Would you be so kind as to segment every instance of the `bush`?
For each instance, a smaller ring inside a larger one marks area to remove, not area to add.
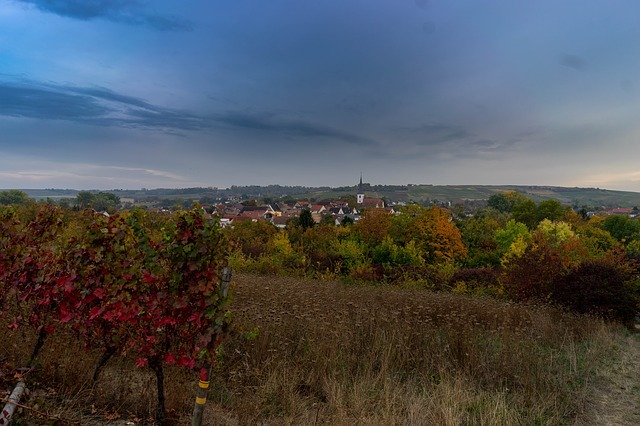
[[[632,322],[637,312],[638,295],[630,282],[632,277],[631,270],[625,262],[614,258],[601,258],[603,259],[588,260],[554,282],[552,297],[553,301],[575,312],[595,314],[607,318],[620,320],[626,323]]]
[[[563,275],[567,268],[560,248],[552,247],[543,240],[539,240],[535,243],[532,243],[520,257],[513,257],[506,265],[502,279],[506,294],[514,300],[519,301],[534,300],[549,301],[554,282]]]
[[[468,294],[485,295],[491,295],[498,296],[504,293],[499,281],[500,271],[493,268],[462,268],[455,272],[449,281],[449,285],[453,288],[454,292]]]

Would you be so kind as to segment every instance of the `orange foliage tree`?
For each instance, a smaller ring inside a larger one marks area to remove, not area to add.
[[[415,241],[418,248],[423,251],[425,260],[432,263],[444,263],[464,258],[467,254],[467,250],[462,240],[461,233],[454,223],[448,210],[437,207],[433,207],[428,209],[422,209],[413,219],[408,225],[406,231],[406,236]]]
[[[380,244],[389,233],[392,225],[391,215],[384,209],[377,208],[375,209],[366,210],[362,218],[358,222],[355,228],[355,231],[366,244],[373,246]]]

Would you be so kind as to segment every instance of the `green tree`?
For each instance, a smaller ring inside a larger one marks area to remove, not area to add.
[[[300,214],[298,221],[299,226],[300,226],[305,230],[314,226],[315,222],[309,209],[303,209]]]
[[[587,249],[590,255],[595,256],[599,256],[603,255],[615,247],[619,245],[618,241],[607,231],[588,223],[578,228],[577,233],[580,239]]]
[[[495,234],[495,238],[499,251],[503,254],[507,252],[516,241],[521,240],[526,242],[531,239],[531,235],[526,225],[511,219],[503,229],[499,229]]]
[[[103,192],[99,192],[93,199],[91,207],[98,211],[107,211],[111,212],[115,210],[120,201],[118,196],[110,193]]]
[[[31,200],[26,193],[22,191],[18,190],[7,190],[5,191],[0,191],[0,205],[18,205],[25,204]]]
[[[497,253],[497,244],[495,240],[495,233],[504,226],[504,222],[498,217],[487,215],[477,215],[476,217],[468,218],[459,222],[458,226],[461,232],[463,240],[468,250],[468,255],[465,262],[467,266],[478,267],[476,266],[499,265],[499,256]]]
[[[607,231],[615,238],[623,243],[627,243],[640,237],[640,222],[627,216],[617,215],[613,215],[607,217],[602,224],[603,229]]]
[[[517,222],[524,223],[529,229],[533,229],[537,226],[538,222],[538,216],[537,207],[534,201],[527,198],[522,200],[515,204],[513,208],[512,215],[513,219]]]
[[[341,225],[344,226],[349,226],[354,224],[354,220],[349,216],[345,216],[342,220]]]
[[[92,193],[88,191],[81,191],[77,194],[76,199],[76,203],[79,207],[83,209],[91,207],[93,202],[95,198],[95,194]]]
[[[563,205],[557,200],[553,199],[543,201],[538,205],[536,210],[538,223],[546,219],[553,221],[558,221],[563,219],[569,209],[569,207]]]
[[[487,205],[501,212],[505,213],[512,212],[515,206],[520,203],[529,199],[521,193],[514,191],[507,191],[494,194],[489,198]]]

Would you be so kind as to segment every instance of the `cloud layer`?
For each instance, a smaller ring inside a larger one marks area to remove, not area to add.
[[[363,171],[367,181],[387,183],[588,185],[598,178],[612,188],[640,190],[637,176],[640,103],[640,27],[636,24],[640,3],[626,0],[607,5],[582,0],[521,2],[490,0],[484,2],[415,0],[399,2],[386,0],[260,1],[76,0],[8,0],[0,12],[0,185],[20,186],[21,180],[37,179],[43,186],[123,186],[186,185],[195,182],[216,186],[264,183],[319,185],[351,185]]]
[[[141,4],[134,0],[17,0],[23,3],[30,4],[42,11],[66,17],[83,20],[102,19],[118,23],[147,26],[160,31],[184,31],[192,29],[192,25],[189,21],[173,16],[163,15],[146,12]]]

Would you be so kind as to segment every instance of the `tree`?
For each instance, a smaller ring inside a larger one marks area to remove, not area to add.
[[[76,199],[76,203],[79,207],[83,209],[88,208],[92,205],[94,198],[95,200],[95,195],[92,193],[88,191],[81,191],[77,194]]]
[[[301,212],[299,217],[298,224],[305,230],[314,226],[315,222],[309,209],[303,209]]]
[[[558,200],[552,199],[543,201],[538,205],[536,210],[538,223],[546,219],[551,221],[555,221],[562,220],[566,214],[569,207],[563,206]]]
[[[464,242],[470,252],[466,261],[467,266],[478,266],[495,265],[499,264],[499,256],[497,252],[497,244],[494,237],[497,230],[501,229],[501,221],[494,217],[477,215],[477,216],[460,221],[459,226]]]
[[[531,235],[526,225],[511,219],[503,229],[496,231],[495,238],[498,248],[499,253],[502,255],[502,263],[505,264],[509,263],[512,259],[520,257],[525,251],[531,238]]]
[[[365,243],[371,246],[374,246],[381,243],[389,233],[392,224],[391,215],[385,209],[370,209],[365,211],[364,215],[358,222],[355,227],[356,232]]]
[[[463,243],[460,232],[453,222],[449,212],[445,209],[437,207],[433,207],[428,209],[422,209],[422,211],[409,225],[407,234],[414,240],[417,247],[422,251],[424,259],[429,262],[436,263],[444,263],[449,262],[463,258],[467,254],[467,250]]]
[[[245,256],[257,257],[266,251],[268,242],[277,232],[277,228],[270,223],[263,221],[251,222],[253,221],[244,221],[233,225],[233,228],[227,228],[228,237],[234,249],[239,248]]]
[[[110,193],[103,192],[99,192],[95,196],[91,206],[93,208],[97,211],[107,211],[111,212],[115,210],[120,201],[118,196]]]
[[[321,224],[326,225],[335,225],[335,220],[333,216],[331,215],[326,215],[322,217]]]
[[[517,204],[529,199],[527,197],[518,192],[514,191],[507,191],[494,194],[489,198],[487,205],[501,212],[505,213],[512,212],[516,204]]]
[[[640,222],[627,216],[617,215],[608,216],[603,222],[601,226],[620,242],[627,243],[640,237]]]
[[[341,225],[344,226],[349,226],[354,224],[354,220],[349,216],[345,216],[342,220]]]
[[[534,229],[537,225],[538,221],[538,216],[537,207],[534,201],[530,199],[526,198],[514,205],[512,213],[513,219],[518,222],[523,223],[530,229]]]
[[[24,204],[30,201],[30,199],[26,193],[22,191],[18,190],[8,190],[4,191],[0,191],[0,205],[17,205]]]

